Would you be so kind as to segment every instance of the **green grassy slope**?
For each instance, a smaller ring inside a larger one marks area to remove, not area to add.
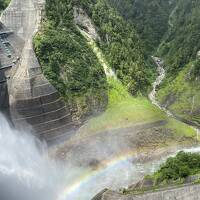
[[[190,121],[192,121],[200,125],[200,100],[199,102],[200,96],[200,78],[198,74],[199,74],[200,70],[200,61],[196,61],[188,64],[178,75],[172,82],[168,84],[164,87],[158,92],[158,98],[160,102],[164,105],[167,105],[170,110],[177,115],[181,117]]]
[[[83,135],[93,134],[106,129],[111,129],[131,126],[137,124],[143,124],[150,123],[164,119],[167,123],[162,128],[173,133],[175,137],[182,136],[196,138],[196,132],[190,127],[172,118],[167,117],[165,113],[161,111],[150,103],[147,99],[140,94],[146,93],[149,83],[149,78],[145,64],[144,57],[141,45],[137,35],[132,26],[126,22],[109,6],[105,0],[99,0],[95,1],[89,0],[85,1],[61,0],[57,2],[54,0],[47,0],[46,9],[46,17],[41,30],[37,35],[34,42],[36,53],[42,66],[44,74],[66,99],[72,107],[72,112],[76,113],[75,117],[80,117],[84,115],[91,114],[92,107],[99,109],[107,109],[104,113],[88,121],[84,127],[80,130]],[[81,33],[74,24],[73,11],[74,5],[83,8],[87,13],[93,22],[101,39],[93,43],[89,42]],[[117,76],[118,80],[106,77],[103,63],[108,65],[113,69]],[[138,97],[134,97],[130,94],[137,94]]]
[[[183,0],[179,0],[177,3],[177,7],[171,19],[172,26],[166,38],[163,42],[159,49],[158,53],[165,61],[165,67],[167,71],[167,77],[163,84],[158,93],[158,98],[162,104],[166,105],[173,112],[180,117],[196,123],[199,125],[200,119],[200,106],[199,102],[200,96],[199,88],[200,68],[200,62],[198,61],[197,54],[200,49],[200,2],[198,1]]]
[[[49,80],[58,90],[64,97],[71,107],[72,112],[76,114],[73,118],[77,118],[94,113],[93,111],[99,111],[104,110],[107,104],[107,90],[108,86],[103,68],[95,55],[92,51],[85,38],[79,32],[75,25],[74,18],[74,6],[79,7],[85,10],[93,22],[101,39],[97,43],[103,52],[109,65],[114,69],[118,77],[129,91],[134,95],[142,93],[145,94],[150,85],[149,76],[145,69],[146,68],[142,49],[140,42],[134,28],[125,21],[107,4],[106,0],[99,0],[95,1],[89,0],[61,0],[57,1],[53,0],[46,0],[46,15],[40,31],[36,36],[34,40],[35,50],[41,64],[44,74]]]
[[[109,87],[108,92],[109,96],[108,97],[108,106],[105,112],[102,114],[89,120],[79,131],[81,136],[89,136],[100,132],[104,132],[106,130],[111,130],[119,128],[123,128],[141,124],[153,123],[157,121],[163,120],[167,122],[161,129],[171,131],[175,138],[186,137],[192,138],[196,138],[196,131],[192,128],[168,116],[162,111],[155,106],[150,103],[146,98],[142,96],[134,97],[129,93],[124,85],[118,80],[113,77],[108,77],[108,83]],[[108,65],[104,55],[103,55],[101,50],[89,40],[90,45],[93,49],[94,53],[98,54],[98,58],[103,65]],[[104,67],[109,68],[110,66]]]
[[[128,93],[124,87],[119,81],[111,79],[109,82],[109,102],[107,110],[99,116],[92,119],[87,123],[84,126],[80,131],[82,135],[89,135],[94,134],[101,131],[110,130],[118,128],[127,127],[139,124],[151,123],[157,121],[162,120],[166,120],[167,124],[162,128],[166,129],[170,129],[176,137],[177,136],[196,137],[196,131],[192,128],[172,118],[166,116],[166,114],[153,105],[144,97],[136,97],[138,98],[133,97]]]
[[[133,24],[134,24],[138,34],[144,43],[147,56],[149,56],[158,48],[155,54],[157,54],[165,60],[166,78],[159,91],[158,98],[163,105],[167,105],[169,109],[177,115],[191,121],[199,123],[200,114],[199,99],[199,75],[200,66],[196,63],[196,67],[192,67],[192,63],[197,62],[196,57],[197,53],[200,49],[200,2],[195,0],[179,0],[175,1],[161,0],[143,0],[139,1],[125,0],[108,0],[111,6],[117,9],[122,16]],[[192,77],[186,78],[191,74]]]

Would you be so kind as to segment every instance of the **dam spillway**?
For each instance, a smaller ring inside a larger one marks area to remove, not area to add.
[[[34,51],[32,41],[34,36],[38,30],[42,19],[42,15],[45,5],[45,0],[12,0],[7,9],[1,14],[0,37],[0,59],[1,63],[0,70],[0,110],[9,113],[12,122],[17,129],[24,129],[25,127],[33,132],[39,137],[48,140],[52,140],[62,133],[73,130],[73,125],[69,107],[66,104],[57,91],[42,74],[42,70]]]

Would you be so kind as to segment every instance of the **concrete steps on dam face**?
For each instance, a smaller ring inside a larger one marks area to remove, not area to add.
[[[15,76],[12,80],[12,84],[14,84],[12,92],[16,94],[15,95],[19,94],[18,97],[19,95],[18,99],[23,99],[28,100],[29,98],[34,100],[35,99],[39,98],[37,97],[42,97],[49,96],[57,91],[55,89],[46,79],[42,73],[40,68],[40,73],[38,74],[36,73],[37,74],[33,77],[27,72],[30,77],[31,78],[25,78],[21,79],[18,77],[16,78]],[[42,95],[38,94],[37,90],[43,90],[43,91]],[[34,71],[35,69],[38,73],[38,68],[33,68],[32,73],[35,73]],[[21,96],[21,94],[23,94],[22,98],[20,98]],[[25,93],[27,96],[24,97]],[[51,97],[48,97],[48,98],[49,99]],[[22,89],[23,87],[23,91]],[[44,99],[43,97],[42,99]]]
[[[13,82],[15,82],[15,87],[17,88],[22,87],[20,86],[27,88],[25,89],[30,89],[31,87],[32,86],[37,87],[48,83],[49,85],[49,82],[45,79],[43,73],[42,75],[41,68],[39,71],[38,68],[34,68],[30,70],[34,73],[36,74],[34,75],[36,76],[31,76],[28,70],[28,72],[27,72],[30,77],[21,79],[19,80],[21,81],[17,82],[18,78],[13,78]],[[35,72],[36,71],[40,74],[35,73]]]
[[[64,101],[60,97],[54,101],[47,103],[42,103],[38,97],[38,99],[37,105],[35,101],[31,102],[31,99],[28,100],[28,104],[26,101],[27,100],[20,100],[20,104],[17,100],[16,104],[12,104],[10,107],[11,110],[13,114],[13,118],[24,118],[22,117],[23,115],[25,119],[26,118],[33,117],[33,116],[40,115],[45,113],[49,113],[55,111],[56,111],[64,107],[65,105]],[[14,112],[15,111],[17,112]]]
[[[48,114],[46,116],[44,112],[45,117],[39,116],[41,117],[36,117],[29,120],[30,119],[22,119],[14,120],[14,124],[15,124],[17,129],[22,130],[26,130],[26,129],[30,131],[35,135],[41,138],[47,140],[45,141],[54,140],[52,139],[58,137],[61,135],[66,133],[67,132],[73,131],[74,133],[75,127],[74,129],[74,124],[71,119],[71,114],[63,115],[66,114],[66,110],[60,114],[65,116],[58,117],[60,116],[53,114],[51,120],[49,120],[50,118]]]
[[[48,121],[44,121],[38,124],[36,124],[32,125],[35,131],[36,129],[36,132],[43,133],[49,130],[56,129],[62,126],[69,125],[69,127],[73,125],[73,124],[70,120],[70,115],[67,115],[60,118],[57,118],[53,120]]]
[[[51,136],[53,138],[70,130],[73,129],[72,117],[69,109],[63,99],[52,85],[46,80],[42,74],[37,75],[38,71],[38,69],[35,77],[31,75],[30,77],[19,79],[19,80],[15,77],[11,79],[10,96],[11,97],[10,104],[10,111],[13,122],[18,129],[26,129],[31,129],[34,134],[41,138],[45,138],[47,140],[51,140]]]
[[[41,138],[50,139],[49,137],[55,137],[55,136],[66,132],[69,130],[73,129],[73,124],[70,111],[58,93],[56,92],[49,95],[31,99],[16,100],[14,104],[12,104],[10,109],[12,117],[14,123],[18,129],[23,129],[29,125],[31,126],[34,133]]]
[[[21,109],[32,108],[36,108],[42,104],[43,105],[52,104],[52,103],[60,101],[61,99],[61,98],[57,91],[56,93],[54,90],[54,92],[48,95],[38,97],[34,98],[26,99],[18,99],[16,103],[15,101],[15,108],[20,110]],[[62,104],[64,103],[63,101]]]
[[[70,110],[55,88],[54,88],[44,76],[37,58],[33,49],[32,40],[35,33],[38,30],[42,15],[42,9],[44,9],[45,2],[42,0],[11,0],[11,2],[7,9],[2,13],[1,21],[5,24],[0,24],[0,32],[2,47],[7,46],[8,44],[11,55],[7,55],[8,51],[4,48],[0,53],[1,64],[5,65],[13,62],[11,69],[7,69],[6,73],[9,75],[10,79],[5,82],[7,89],[7,97],[6,94],[6,90],[3,92],[0,91],[1,99],[7,98],[8,107],[6,108],[10,111],[11,119],[16,128],[25,131],[27,130],[32,132],[39,137],[49,140],[70,131],[73,133],[74,127]],[[0,74],[5,72],[5,69],[1,69]],[[2,110],[2,104],[0,104],[0,110]],[[16,59],[16,63],[12,61]],[[4,90],[3,85],[1,88]]]
[[[66,116],[67,110],[68,110],[65,105],[63,108],[59,108],[58,110],[54,110],[50,112],[44,112],[38,115],[34,115],[30,117],[23,118],[19,118],[21,117],[18,115],[19,117],[15,119],[12,120],[16,122],[14,123],[20,122],[22,120],[26,120],[26,122],[31,123],[33,125],[40,124],[42,120],[43,121],[45,122],[50,121],[61,118],[65,116]],[[68,111],[69,115],[68,113],[69,119],[71,116],[69,112]],[[24,117],[24,115],[22,116]]]
[[[68,139],[70,138],[75,134],[76,128],[74,128],[71,124],[67,124],[56,128],[51,129],[41,133],[41,138],[45,138],[48,143],[52,143],[52,142],[57,140]]]
[[[54,90],[51,86],[48,85],[44,87],[32,88],[28,89],[24,89],[24,93],[23,91],[19,91],[19,92],[15,94],[16,99],[20,99],[21,100],[26,99],[24,100],[33,98],[39,98],[39,97],[44,95],[45,94],[50,94],[55,92],[55,88]]]
[[[61,111],[54,111],[50,114],[45,112],[41,115],[37,116],[34,116],[30,118],[18,118],[13,119],[13,123],[14,123],[16,128],[20,130],[29,130],[37,136],[49,140],[52,138],[69,131],[73,129],[74,129],[74,123],[72,122],[71,115],[67,110],[66,108],[62,108]]]
[[[41,70],[37,70],[40,68],[36,64],[35,68],[31,68],[31,75],[29,74],[30,70],[25,74],[25,78],[20,79],[20,76],[17,76],[12,79],[12,86],[10,92],[12,99],[10,106],[11,113],[13,122],[18,129],[31,126],[31,129],[34,134],[41,138],[45,138],[47,140],[51,140],[50,136],[51,137],[55,137],[68,131],[69,130],[73,129],[73,125],[70,110],[65,103],[63,99],[56,90],[47,80],[41,73]],[[34,62],[37,64],[39,62]]]

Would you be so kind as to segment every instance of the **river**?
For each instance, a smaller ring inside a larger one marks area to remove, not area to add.
[[[156,97],[157,91],[158,88],[164,79],[166,74],[165,75],[164,62],[161,58],[152,56],[153,61],[154,61],[157,66],[158,77],[156,79],[153,83],[152,86],[153,88],[149,95],[149,98],[152,103],[160,109],[164,111],[169,117],[172,117],[179,121],[180,121],[190,126],[196,131],[197,135],[197,139],[199,139],[200,131],[199,127],[194,123],[188,120],[182,118],[175,115],[174,114],[159,103]]]
[[[119,149],[121,144],[125,143],[122,148],[126,148],[128,145],[127,141],[118,138],[120,142],[118,143],[116,138],[111,137],[110,139],[107,135],[107,139],[100,142],[99,137],[93,141],[87,142],[86,141],[87,145],[72,145],[72,150],[67,152],[68,156],[68,162],[73,163],[73,158],[78,160],[82,163],[82,167],[80,169],[76,164],[75,168],[78,172],[78,175],[75,171],[76,176],[72,176],[72,179],[66,185],[64,192],[61,193],[60,198],[64,200],[87,200],[91,199],[94,195],[105,188],[109,188],[114,190],[118,190],[119,188],[126,187],[140,180],[144,175],[153,173],[169,156],[175,156],[177,152],[181,151],[192,152],[200,152],[200,147],[184,148],[177,148],[179,147],[168,149],[170,150],[165,149],[165,153],[161,153],[159,156],[155,156],[151,155],[151,159],[145,162],[141,161],[142,154],[138,153],[131,152],[125,152],[121,154],[109,158],[109,155],[114,153]],[[162,61],[160,61],[157,63],[159,75],[153,84],[153,89],[149,95],[150,101],[161,109],[165,111],[168,116],[174,116],[170,112],[161,106],[156,99],[156,93],[157,87],[161,84],[165,77],[165,72]],[[91,159],[94,158],[99,162],[97,168],[83,167],[83,165],[87,166],[87,162],[95,162]],[[105,161],[102,157],[103,154],[109,159]],[[105,150],[106,145],[109,147]],[[159,60],[159,58],[152,58]],[[78,150],[76,149],[81,148]]]
[[[58,163],[48,157],[48,150],[44,142],[42,143],[29,134],[17,131],[11,128],[4,117],[0,115],[0,188],[0,199],[3,200],[89,200],[104,188],[109,188],[117,191],[119,188],[126,187],[140,180],[144,175],[152,173],[170,156],[174,156],[178,151],[182,150],[190,152],[200,152],[200,147],[186,148],[180,149],[176,148],[163,155],[155,157],[146,162],[140,160],[139,158],[143,155],[129,151],[116,154],[116,150],[120,147],[125,149],[127,145],[126,141],[119,140],[119,142],[111,137],[101,141],[95,139],[89,144],[77,147],[72,145],[70,151],[72,152],[67,163]],[[153,104],[157,105],[161,109],[156,99],[156,89],[165,77],[165,72],[162,66],[158,65],[159,75],[153,85],[153,89],[149,96]],[[95,160],[89,157],[91,154],[100,160]],[[76,165],[76,158],[81,162]],[[76,156],[77,148],[79,156]],[[87,163],[93,164],[89,167]],[[106,143],[108,148],[105,149]],[[106,161],[105,157],[109,158]],[[171,115],[171,113],[166,114]]]
[[[153,57],[152,55],[152,58],[156,64],[157,66],[158,76],[155,81],[156,82],[153,82],[152,86],[153,88],[149,95],[149,98],[152,103],[152,104],[156,105],[159,109],[163,110],[168,116],[173,116],[173,114],[168,110],[160,105],[161,104],[157,101],[156,97],[158,86],[161,84],[165,77],[165,72],[164,65],[163,61],[159,58],[157,57]]]
[[[81,164],[73,164],[73,161],[77,159],[76,154],[72,152],[70,159],[65,163],[59,163],[48,157],[48,150],[45,143],[39,141],[28,133],[20,132],[13,129],[2,115],[0,115],[0,200],[89,200],[98,192],[105,188],[110,188],[114,190],[125,187],[138,181],[146,174],[152,173],[166,160],[168,156],[172,156],[181,150],[196,152],[200,152],[200,148],[179,149],[175,149],[167,155],[144,162],[139,159],[142,155],[124,151],[123,153],[115,155],[116,151],[120,147],[127,148],[126,140],[122,145],[122,140],[118,141],[110,137],[106,137],[104,141],[100,142],[95,140],[91,142],[91,146],[88,144],[83,147],[79,146],[79,157],[82,157]],[[159,75],[153,85],[153,89],[149,96],[152,103],[165,111],[169,116],[173,115],[169,111],[161,107],[156,100],[156,90],[165,77],[165,71],[162,65],[158,64],[158,69]],[[104,68],[105,72],[109,78],[115,76],[114,72],[110,70],[104,61],[102,54],[94,47],[94,51]],[[93,157],[100,159],[98,160],[90,159],[87,152],[93,153]],[[102,158],[102,155],[111,157],[108,159]],[[70,150],[76,152],[76,151],[72,145]],[[87,163],[92,163],[94,166],[88,166]],[[106,151],[105,151],[105,144],[107,144]],[[27,37],[31,36],[28,33]],[[31,21],[29,21],[31,27]]]

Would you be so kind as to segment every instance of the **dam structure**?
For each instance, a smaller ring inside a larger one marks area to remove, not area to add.
[[[27,129],[40,138],[48,140],[52,140],[64,133],[72,131],[74,127],[73,126],[70,110],[62,98],[57,91],[42,74],[42,70],[34,51],[32,41],[34,36],[37,32],[39,30],[45,5],[45,0],[11,0],[10,4],[1,16],[0,33],[0,111],[5,113],[10,116],[11,121],[17,129]]]
[[[191,185],[181,187],[177,188],[171,188],[161,191],[145,193],[140,195],[133,195],[131,194],[127,195],[123,195],[113,191],[110,191],[106,189],[101,192],[95,196],[92,200],[199,200],[200,198],[200,185],[191,184]]]

